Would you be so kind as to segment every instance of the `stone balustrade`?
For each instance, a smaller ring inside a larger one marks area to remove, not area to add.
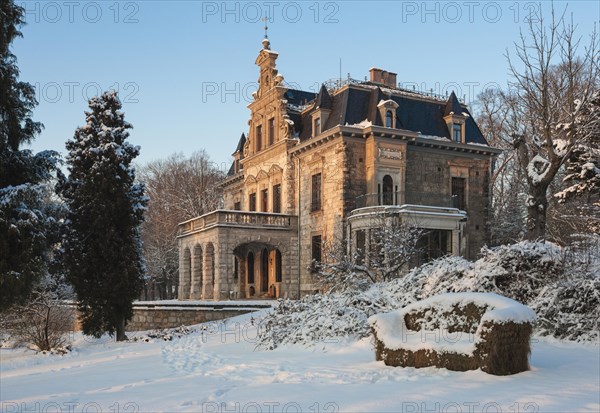
[[[217,210],[212,212],[179,224],[179,236],[185,235],[202,230],[217,226],[250,227],[255,228],[259,227],[289,230],[297,228],[297,216],[273,213],[224,210]]]

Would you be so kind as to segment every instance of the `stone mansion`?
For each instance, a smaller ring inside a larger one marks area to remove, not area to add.
[[[374,215],[384,213],[411,220],[424,230],[422,261],[449,254],[474,258],[486,240],[488,185],[493,159],[500,151],[489,146],[466,106],[453,93],[447,98],[397,88],[396,74],[375,68],[370,69],[370,80],[361,81],[349,79],[329,88],[322,86],[318,93],[289,89],[276,68],[278,53],[270,49],[270,42],[266,37],[255,63],[260,69],[259,86],[249,107],[251,113],[247,136],[243,133],[233,154],[234,162],[222,185],[224,208],[181,223],[178,236],[180,264],[179,299],[214,299],[280,297],[294,299],[316,291],[311,266],[313,260],[320,261],[324,243],[342,239],[350,250],[368,250]]]

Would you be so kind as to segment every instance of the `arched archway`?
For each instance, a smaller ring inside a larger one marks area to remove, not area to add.
[[[386,205],[393,205],[394,197],[394,191],[393,178],[389,175],[385,175],[383,178],[383,204]]]
[[[190,299],[191,275],[191,253],[189,248],[185,248],[183,252],[183,265],[181,277],[181,291],[182,299]]]

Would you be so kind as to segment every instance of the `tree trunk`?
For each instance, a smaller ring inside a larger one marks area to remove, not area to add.
[[[529,195],[527,203],[527,232],[526,239],[532,241],[545,241],[547,212],[548,202],[546,194],[547,190],[547,185],[530,185],[529,190]]]
[[[125,333],[125,319],[121,318],[116,327],[116,341],[126,341],[127,337]]]

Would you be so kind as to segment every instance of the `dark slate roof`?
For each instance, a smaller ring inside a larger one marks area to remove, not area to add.
[[[243,132],[238,142],[238,144],[234,153],[240,152],[242,155],[242,159],[243,157],[243,150],[246,140],[245,134]]]
[[[331,109],[332,101],[331,97],[327,89],[324,84],[322,84],[319,92],[316,98],[315,105],[317,107],[324,109]]]
[[[238,144],[234,153],[235,154],[239,152],[240,154],[240,159],[244,159],[243,153],[243,149],[246,141],[246,137],[244,133],[243,132],[238,142]],[[231,166],[227,173],[227,176],[233,176],[235,173],[235,162],[232,162]]]
[[[316,96],[315,92],[309,92],[293,89],[289,89],[285,92],[284,97],[288,102],[288,104],[297,105],[303,105],[314,100]]]
[[[451,115],[449,114],[453,113],[456,115],[460,115],[464,111],[463,110],[453,90],[452,92],[448,99],[444,112],[444,116]]]
[[[399,105],[396,111],[396,128],[433,136],[443,137],[452,140],[444,118],[448,110],[457,114],[466,113],[465,127],[467,143],[488,144],[466,106],[460,103],[453,92],[447,101],[424,97],[407,91],[386,89],[385,93],[380,87],[359,84],[348,87],[331,97],[332,111],[324,128],[329,129],[338,125],[353,125],[368,120],[375,125],[384,126],[377,106],[380,101],[391,99]],[[310,114],[304,114],[301,124],[300,140],[309,139],[312,135],[312,125],[310,121]]]

